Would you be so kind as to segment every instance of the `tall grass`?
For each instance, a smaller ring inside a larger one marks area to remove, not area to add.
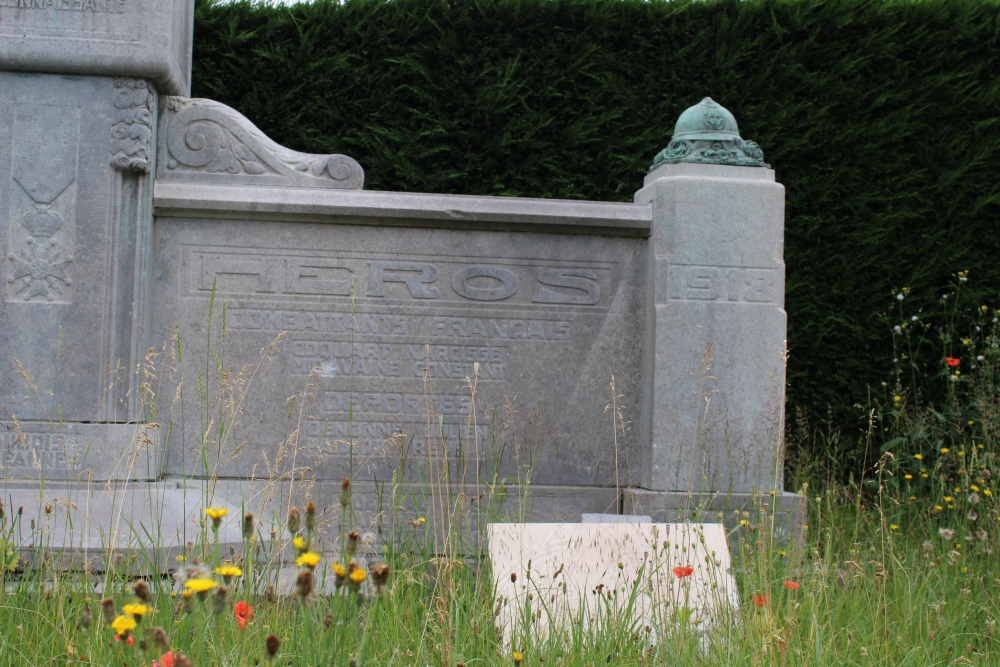
[[[471,410],[462,459],[444,455],[457,445],[432,436],[419,486],[404,484],[405,446],[399,473],[378,490],[380,510],[374,525],[359,525],[354,505],[356,480],[345,478],[334,508],[336,534],[323,536],[324,510],[306,501],[292,508],[289,492],[262,513],[249,503],[226,516],[211,506],[211,474],[202,495],[191,498],[201,522],[166,577],[141,548],[108,550],[104,576],[61,567],[56,548],[40,540],[30,554],[14,548],[24,533],[43,529],[13,506],[0,511],[0,664],[149,665],[170,653],[175,664],[214,665],[602,665],[994,664],[997,660],[996,619],[1000,614],[996,459],[998,454],[997,312],[981,303],[962,309],[960,273],[953,294],[943,300],[943,325],[926,313],[908,314],[904,291],[888,328],[897,335],[899,370],[871,399],[869,426],[859,436],[871,454],[869,463],[848,486],[825,481],[819,467],[799,467],[797,487],[808,503],[808,513],[795,539],[782,541],[773,499],[763,493],[753,511],[729,521],[740,606],[723,613],[711,627],[686,622],[683,614],[667,613],[651,628],[615,608],[598,624],[576,619],[540,634],[528,618],[503,628],[490,564],[478,539],[486,522],[504,518],[523,519],[522,504],[505,502],[511,485],[521,500],[530,489],[531,466],[518,461],[516,481],[501,478],[499,463],[481,470],[477,463],[518,449],[503,411],[497,411],[492,442],[477,441],[479,410]],[[941,380],[940,393],[921,391],[907,379],[930,373]],[[206,434],[217,431],[222,412],[199,407]],[[220,538],[227,521],[236,522],[242,537],[235,545]],[[840,434],[814,435],[811,447],[836,447]],[[206,368],[228,372],[223,354],[206,356]],[[53,523],[64,519],[55,510],[34,520]],[[467,389],[477,402],[477,378],[471,377]],[[466,469],[477,471],[476,485],[466,484]]]

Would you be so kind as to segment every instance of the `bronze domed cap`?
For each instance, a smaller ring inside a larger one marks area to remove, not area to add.
[[[763,160],[763,154],[758,145],[751,141],[741,139],[735,117],[726,109],[707,96],[700,102],[684,111],[678,118],[670,144],[655,157],[650,171],[663,164],[692,163],[756,167],[769,167]]]

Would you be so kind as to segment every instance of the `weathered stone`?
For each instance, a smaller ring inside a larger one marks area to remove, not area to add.
[[[457,498],[469,503],[525,488],[518,517],[577,519],[582,512],[634,511],[659,518],[697,492],[747,494],[781,487],[781,428],[784,338],[783,191],[770,170],[729,165],[763,165],[759,147],[740,138],[733,116],[708,100],[681,117],[675,141],[661,157],[632,204],[365,192],[362,166],[348,156],[299,153],[275,144],[238,112],[217,102],[179,97],[189,91],[191,0],[0,0],[0,319],[0,384],[4,389],[1,473],[7,480],[99,481],[149,481],[133,488],[133,500],[158,490],[164,475],[199,479],[207,498],[219,482],[238,497],[262,484],[290,501],[301,495],[292,482],[313,484],[333,509],[341,477],[356,481],[355,502],[377,521],[382,484],[460,488]],[[158,519],[137,509],[135,523]]]
[[[463,198],[461,204],[476,211],[475,229],[425,229],[422,224],[434,215],[434,224],[451,218],[452,197],[436,197],[436,212],[424,208],[399,219],[413,196],[390,193],[343,193],[362,205],[345,215],[335,191],[312,199],[312,216],[326,215],[327,224],[265,221],[272,208],[258,201],[253,219],[219,218],[213,210],[197,215],[200,198],[170,197],[171,209],[162,204],[157,186],[156,292],[160,295],[152,329],[166,338],[180,325],[184,406],[198,405],[199,373],[211,398],[220,391],[226,398],[217,410],[212,398],[212,421],[185,420],[183,456],[179,429],[170,445],[169,472],[201,475],[206,454],[212,474],[271,476],[297,470],[328,480],[360,473],[386,479],[402,458],[409,478],[429,478],[428,459],[449,451],[453,475],[529,474],[536,484],[614,484],[617,459],[620,479],[636,480],[641,457],[637,442],[621,443],[615,459],[613,417],[604,412],[614,375],[618,393],[639,402],[643,317],[644,241],[627,228],[628,236],[546,233],[546,215],[565,225],[563,209],[582,210],[579,203],[506,200],[531,213],[533,232],[504,232],[512,213],[490,214],[491,198]],[[616,213],[635,227],[649,219],[645,207],[618,205]],[[215,352],[230,373],[220,380]],[[220,445],[216,432],[223,420],[228,428]],[[239,417],[227,413],[238,405]]]
[[[670,627],[707,628],[722,614],[731,613],[740,605],[730,566],[729,552],[724,527],[719,524],[511,524],[490,524],[488,538],[496,595],[497,622],[508,642],[528,631],[543,634],[553,626],[565,630],[575,627],[597,625],[624,628],[656,629],[659,635],[668,634]]]
[[[142,402],[138,369],[144,355],[146,334],[142,308],[148,289],[148,263],[152,224],[151,179],[141,172],[150,168],[156,93],[145,81],[0,72],[0,243],[3,265],[0,306],[4,335],[0,340],[0,383],[11,394],[6,410],[23,422],[31,422],[32,433],[47,431],[56,439],[83,434],[89,454],[81,465],[95,479],[110,479],[125,467],[102,456],[123,441],[118,435],[105,442],[92,441],[97,423],[137,422]],[[73,473],[46,468],[46,475],[64,479]],[[132,136],[122,143],[115,134],[125,124]],[[124,170],[114,167],[116,152],[125,157]],[[162,472],[154,464],[147,478],[154,479]]]
[[[190,89],[191,47],[193,23],[193,2],[189,0],[0,0],[0,70],[129,77],[152,80],[162,92],[170,94],[188,94]]]
[[[240,550],[242,543],[240,503],[228,503],[223,497],[204,495],[205,486],[169,480],[145,484],[113,484],[104,485],[53,483],[40,490],[37,482],[5,482],[2,499],[10,520],[15,516],[17,528],[12,535],[20,545],[28,566],[49,557],[60,566],[100,571],[110,567],[122,573],[164,572],[177,567],[177,556],[197,557],[202,560],[215,539],[203,511],[210,505],[227,509],[229,513],[220,527],[218,541],[227,552],[230,545]]]
[[[784,306],[783,221],[784,191],[771,170],[716,165],[672,164],[659,167],[646,177],[646,186],[636,194],[636,202],[649,203],[654,211],[653,231],[649,246],[655,284],[649,292],[652,338],[644,373],[646,382],[652,384],[651,446],[647,452],[642,487],[657,491],[736,492],[781,489],[783,476],[782,439],[786,321]]]

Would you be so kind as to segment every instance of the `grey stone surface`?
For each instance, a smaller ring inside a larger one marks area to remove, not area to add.
[[[31,481],[39,485],[44,480],[92,481],[110,480],[157,480],[164,472],[165,451],[161,441],[159,424],[111,424],[64,422],[60,424],[19,420],[16,425],[0,430],[0,472],[6,480]]]
[[[212,534],[205,522],[204,508],[211,506],[229,509],[219,532],[219,542],[227,553],[229,544],[238,547],[242,544],[242,514],[239,502],[233,503],[215,493],[207,493],[203,485],[168,480],[154,483],[136,483],[84,484],[50,483],[40,487],[37,483],[0,482],[0,496],[9,520],[15,520],[12,536],[29,562],[47,557],[65,567],[84,567],[100,571],[110,566],[140,572],[163,572],[176,567],[178,555],[198,555],[201,545],[212,543]]]
[[[773,171],[760,168],[689,164],[672,164],[659,167],[646,177],[646,186],[635,195],[636,203],[650,203],[654,212],[653,231],[649,247],[654,283],[648,294],[651,350],[643,372],[652,388],[648,396],[651,442],[644,468],[643,488],[661,491],[746,492],[781,488],[783,475],[781,441],[783,433],[785,316],[784,299],[783,228],[784,188],[775,182]]]
[[[613,414],[606,413],[612,375],[625,404],[639,397],[643,315],[644,241],[630,237],[378,227],[354,224],[351,218],[327,225],[262,221],[158,217],[156,231],[154,335],[162,340],[180,331],[182,360],[176,381],[181,383],[181,400],[159,408],[160,417],[180,424],[180,404],[189,412],[170,440],[168,470],[173,473],[268,477],[305,471],[319,478],[336,479],[357,474],[385,479],[399,467],[409,479],[434,478],[447,450],[451,475],[488,481],[495,474],[523,478],[529,474],[535,483],[606,486],[638,480],[639,443],[621,438],[614,452]],[[161,395],[174,396],[169,382]]]
[[[632,204],[363,191],[364,171],[352,157],[295,152],[274,143],[238,112],[217,102],[185,98],[189,78],[192,2],[183,0],[0,0],[0,291],[0,385],[4,392],[0,418],[0,480],[37,493],[36,506],[62,507],[87,536],[51,529],[45,537],[82,554],[127,547],[118,535],[184,535],[191,520],[186,483],[244,508],[257,501],[278,535],[288,504],[311,498],[321,503],[331,547],[346,528],[339,504],[340,478],[354,479],[353,526],[383,522],[387,488],[394,521],[427,511],[436,492],[466,507],[469,533],[480,530],[484,505],[505,497],[507,518],[577,522],[581,513],[625,511],[660,519],[694,493],[750,498],[753,490],[781,490],[784,316],[783,190],[769,169],[673,163],[652,170]],[[49,479],[66,486],[65,501],[47,501]],[[161,481],[166,473],[187,481],[176,487]],[[35,526],[54,520],[42,511]]]
[[[137,364],[142,360],[146,330],[141,305],[148,295],[148,267],[152,220],[152,179],[142,171],[150,168],[154,149],[150,134],[156,106],[156,94],[141,80],[0,72],[0,244],[4,278],[0,284],[0,317],[4,334],[0,339],[0,383],[7,397],[0,420],[9,439],[15,430],[13,417],[31,424],[31,434],[81,436],[92,452],[112,452],[120,439],[101,444],[93,443],[94,424],[136,421],[142,402]],[[89,456],[84,466],[99,480],[113,476],[110,466],[121,471],[118,461]],[[116,126],[128,129],[125,141],[116,132]]]
[[[160,91],[167,94],[188,94],[190,89],[191,51],[194,0],[0,0],[0,70],[60,73],[128,77],[152,80]]]
[[[308,154],[290,150],[273,142],[246,118],[230,107],[211,100],[168,97],[161,121],[158,180],[165,183],[174,181],[215,185],[242,184],[256,187],[285,186],[304,188],[359,189],[363,186],[364,172],[358,162],[348,156]]]

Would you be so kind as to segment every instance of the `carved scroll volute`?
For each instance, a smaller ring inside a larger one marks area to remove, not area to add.
[[[245,183],[247,177],[256,177],[268,184],[346,189],[361,189],[365,175],[358,162],[344,155],[316,155],[296,152],[276,144],[238,112],[217,102],[174,97],[168,100],[169,121],[166,134],[167,161],[166,165],[168,177],[189,180],[197,173],[203,180],[208,173],[212,181],[231,176]]]

